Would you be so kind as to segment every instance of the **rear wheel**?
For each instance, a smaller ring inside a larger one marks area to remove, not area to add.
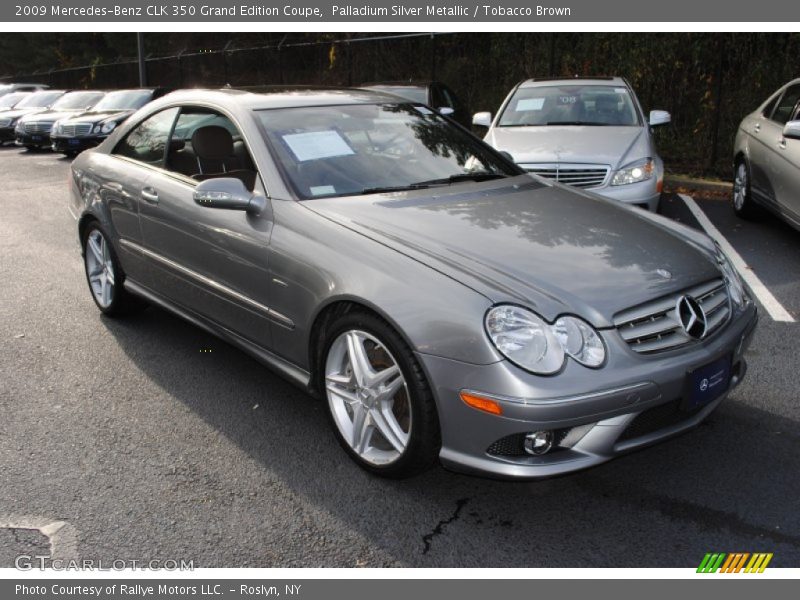
[[[109,238],[97,222],[92,222],[86,228],[83,238],[84,261],[87,280],[94,302],[102,312],[110,316],[122,315],[143,308],[146,304],[140,299],[132,295],[123,288],[125,276]]]
[[[421,368],[411,350],[394,330],[379,317],[366,313],[350,313],[339,319],[330,329],[325,343],[320,374],[320,388],[325,390],[329,415],[340,444],[361,467],[378,475],[395,478],[408,477],[429,468],[436,460],[440,445],[439,422],[434,400]]]
[[[756,215],[756,207],[752,199],[750,183],[750,171],[749,166],[744,158],[740,158],[736,163],[734,170],[734,179],[732,203],[735,214],[740,217],[745,218],[750,218]]]

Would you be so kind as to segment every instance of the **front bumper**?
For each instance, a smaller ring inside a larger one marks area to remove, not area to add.
[[[41,148],[50,148],[51,144],[50,133],[33,134],[21,133],[15,133],[15,143],[19,146]]]
[[[51,146],[53,151],[63,153],[77,153],[87,149],[95,147],[103,141],[106,137],[93,136],[67,137],[51,135]]]
[[[651,179],[636,183],[615,186],[607,185],[597,188],[589,188],[585,190],[594,193],[609,199],[645,208],[653,212],[657,211],[661,194],[660,188],[657,177],[652,177]]]
[[[757,320],[756,308],[752,303],[709,341],[685,351],[666,352],[662,355],[642,356],[630,350],[615,330],[604,330],[602,334],[609,350],[609,362],[599,370],[586,369],[571,360],[563,372],[555,376],[543,377],[530,374],[505,361],[487,365],[474,365],[423,354],[417,354],[433,385],[438,405],[442,437],[441,461],[446,467],[459,471],[505,478],[533,479],[558,475],[594,466],[626,452],[666,439],[694,427],[713,411],[742,380],[746,372],[745,352],[750,343]],[[688,372],[730,355],[732,359],[732,376],[727,390],[710,403],[691,411],[681,410]],[[559,445],[546,454],[539,456],[509,451],[526,433],[540,430],[554,431]],[[496,400],[503,408],[503,416],[492,415],[467,406],[459,397],[464,389]]]

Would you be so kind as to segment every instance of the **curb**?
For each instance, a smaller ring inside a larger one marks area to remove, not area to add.
[[[723,191],[730,191],[733,183],[722,181],[702,179],[676,175],[665,175],[664,182],[666,187],[668,185],[672,187],[678,186],[683,187],[699,189],[705,189]]]

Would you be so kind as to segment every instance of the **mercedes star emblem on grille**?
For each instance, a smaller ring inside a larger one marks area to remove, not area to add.
[[[684,295],[677,300],[676,311],[679,322],[687,334],[692,337],[698,339],[702,339],[705,335],[707,331],[707,317],[700,303],[693,297],[689,295]]]

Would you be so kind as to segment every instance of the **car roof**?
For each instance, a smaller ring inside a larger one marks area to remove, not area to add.
[[[397,103],[398,97],[392,94],[362,89],[309,86],[262,86],[247,88],[201,89],[185,89],[172,92],[161,99],[176,102],[215,102],[221,104],[235,103],[242,107],[254,110],[308,106],[355,104],[372,104],[382,102]]]
[[[359,86],[363,88],[382,87],[397,87],[420,88],[426,88],[436,82],[425,80],[418,80],[410,81],[406,80],[404,81],[390,81],[370,82],[362,84]]]
[[[598,85],[621,86],[628,87],[627,81],[621,77],[612,77],[598,76],[596,77],[548,78],[532,78],[524,81],[518,86],[522,88],[539,87],[558,85],[573,85],[577,84],[588,85]]]

